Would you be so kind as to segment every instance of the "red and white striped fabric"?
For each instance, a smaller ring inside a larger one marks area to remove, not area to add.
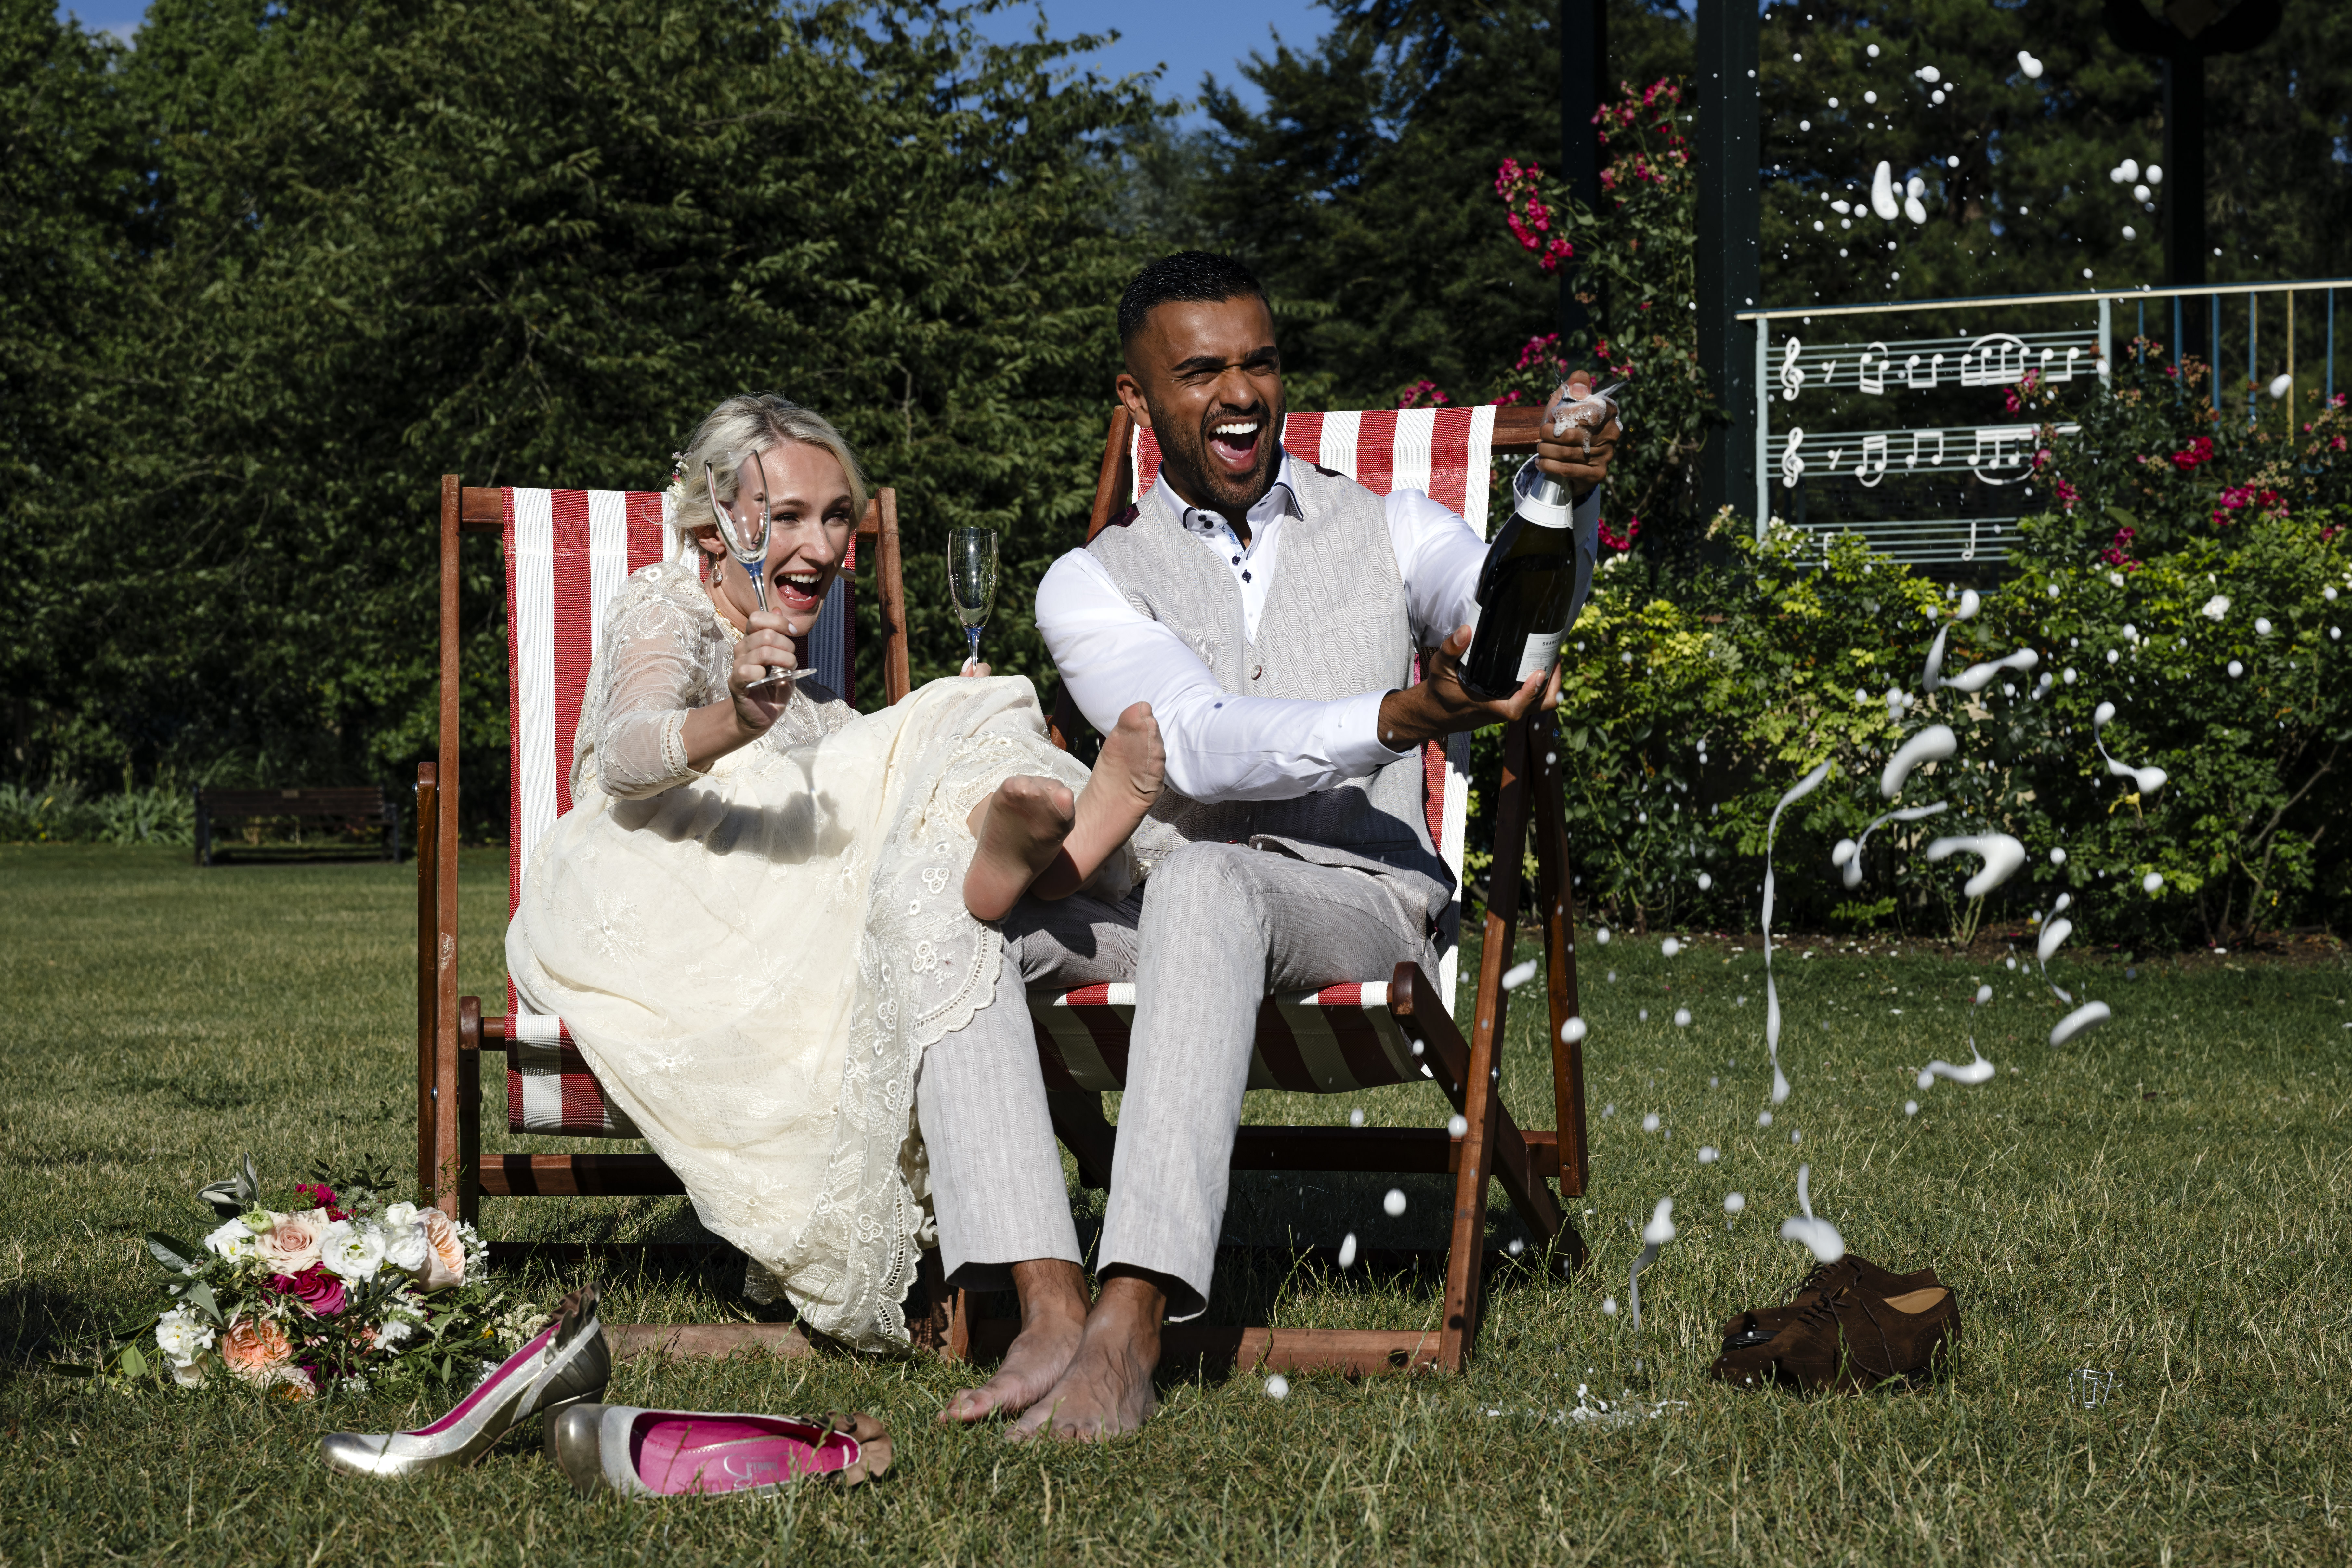
[[[1465,517],[1483,538],[1486,534],[1494,408],[1465,408],[1348,411],[1286,416],[1282,440],[1291,457],[1346,474],[1378,493],[1418,488]],[[1340,1093],[1418,1077],[1402,1033],[1389,1012],[1385,980],[1268,998],[1262,1007],[1249,1087]],[[1096,985],[1032,1001],[1034,1026],[1049,1088],[1110,1089],[1123,1086],[1134,1000],[1133,985]],[[1470,751],[1466,734],[1424,747],[1424,806],[1433,840],[1455,879],[1456,892],[1440,921],[1441,957],[1436,986],[1451,1009],[1455,988]],[[1136,499],[1157,479],[1160,454],[1150,430],[1137,428],[1131,447]]]
[[[657,492],[507,488],[504,491],[510,691],[509,855],[510,912],[520,899],[520,879],[539,839],[571,805],[569,773],[586,679],[599,642],[606,605],[630,574],[668,557],[674,545],[664,521],[665,496]],[[610,1108],[560,1020],[523,1014],[510,985],[508,1098],[511,1131],[580,1136],[638,1136],[625,1116]],[[848,692],[854,656],[849,569],[837,578],[810,639],[809,665],[835,689]],[[677,556],[699,566],[701,555],[688,547]]]
[[[1248,1087],[1333,1094],[1400,1082],[1420,1076],[1408,1041],[1389,1009],[1387,982],[1334,985],[1321,990],[1269,996],[1262,1005]],[[1131,983],[1091,985],[1054,997],[1032,999],[1033,1019],[1048,1089],[1113,1090],[1124,1086],[1136,988]]]

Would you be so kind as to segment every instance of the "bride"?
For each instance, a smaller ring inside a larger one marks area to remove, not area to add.
[[[993,925],[1024,893],[1122,898],[1136,871],[1125,842],[1158,793],[1163,757],[1148,704],[1125,713],[1091,773],[1050,743],[1032,684],[1019,677],[935,680],[884,711],[859,715],[811,675],[757,685],[770,670],[794,671],[865,505],[865,483],[846,442],[822,416],[771,394],[728,399],[701,422],[682,461],[673,525],[706,554],[707,578],[673,561],[635,572],[614,596],[589,677],[572,750],[572,805],[533,851],[508,935],[509,973],[531,1010],[562,1016],[604,1091],[684,1182],[700,1220],[781,1284],[808,1326],[860,1349],[907,1344],[902,1302],[929,1227],[926,1158],[910,1112],[922,1051],[994,997],[1003,942]],[[744,535],[765,511],[770,612],[717,533],[722,506]]]

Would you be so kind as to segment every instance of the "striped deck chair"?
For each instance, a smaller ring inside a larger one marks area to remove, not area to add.
[[[1553,716],[1541,709],[1507,730],[1493,864],[1517,867],[1530,826],[1535,830],[1557,1131],[1523,1130],[1502,1103],[1492,1072],[1508,1007],[1500,978],[1515,950],[1521,888],[1507,869],[1494,879],[1467,1041],[1453,1017],[1470,747],[1465,735],[1425,748],[1424,804],[1433,839],[1456,877],[1456,898],[1441,921],[1442,967],[1433,981],[1415,963],[1318,992],[1269,996],[1263,1005],[1249,1086],[1329,1094],[1432,1078],[1469,1126],[1463,1138],[1433,1129],[1244,1126],[1235,1140],[1234,1169],[1451,1173],[1457,1178],[1439,1333],[1169,1329],[1171,1356],[1234,1355],[1248,1364],[1366,1372],[1422,1363],[1459,1371],[1472,1352],[1482,1308],[1487,1181],[1496,1178],[1538,1238],[1559,1243],[1580,1267],[1585,1248],[1545,1181],[1558,1179],[1563,1198],[1581,1195],[1588,1173],[1580,1045],[1560,1039],[1560,1026],[1579,1011],[1571,934],[1573,914]],[[1421,488],[1486,531],[1491,452],[1534,449],[1537,410],[1486,407],[1289,415],[1282,437],[1291,455],[1344,473],[1381,494],[1398,487]],[[1107,1185],[1117,1130],[1101,1114],[1100,1092],[1122,1087],[1135,988],[1113,984],[1032,998],[1033,1021],[1056,1128],[1089,1185]],[[1087,539],[1157,477],[1158,445],[1122,408],[1112,417]],[[974,1322],[950,1340],[985,1352],[1008,1341],[1013,1324]],[[1056,731],[1071,734],[1082,721],[1066,701],[1056,711]]]
[[[496,1154],[485,1161],[479,1150],[481,1052],[505,1052],[507,1122],[510,1133],[632,1139],[637,1131],[604,1097],[559,1019],[522,1013],[510,989],[504,1016],[484,1016],[478,998],[457,994],[457,695],[460,689],[458,589],[461,536],[476,532],[500,536],[505,562],[511,705],[509,843],[510,911],[533,846],[570,805],[568,781],[574,731],[607,600],[630,573],[661,559],[668,544],[659,492],[465,488],[454,475],[443,479],[441,529],[441,746],[439,761],[419,765],[418,1171],[419,1189],[453,1217],[474,1218],[480,1196],[682,1194],[678,1178],[653,1153]],[[894,703],[909,689],[895,491],[876,492],[810,640],[810,666],[846,696],[854,679],[853,579],[860,554],[872,562],[888,643],[882,660],[885,700]]]

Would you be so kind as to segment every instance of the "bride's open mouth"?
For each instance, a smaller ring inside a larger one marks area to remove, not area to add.
[[[1263,415],[1244,417],[1223,417],[1211,424],[1207,448],[1225,472],[1236,477],[1249,473],[1255,467],[1258,448],[1265,424]]]
[[[789,616],[814,615],[821,607],[823,574],[814,571],[778,570],[772,579],[777,591],[778,608]]]

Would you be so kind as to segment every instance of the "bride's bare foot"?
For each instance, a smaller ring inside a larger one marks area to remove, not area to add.
[[[1148,703],[1130,704],[1101,746],[1089,780],[1076,801],[1076,819],[1059,855],[1037,879],[1035,890],[1040,898],[1057,899],[1075,891],[1134,832],[1159,796],[1164,782],[1165,751],[1158,724]]]
[[[1106,1281],[1076,1355],[1055,1385],[1033,1405],[1009,1435],[1015,1441],[1046,1435],[1060,1439],[1101,1440],[1136,1430],[1157,1411],[1152,1377],[1160,1354],[1160,1330],[1166,1305],[1165,1293],[1144,1279],[1126,1275]]]
[[[1034,775],[1018,775],[1006,779],[974,812],[971,826],[977,844],[963,886],[964,902],[976,920],[993,921],[1004,916],[1046,866],[1055,863],[1077,814],[1070,790],[1057,781]]]
[[[1034,1260],[1013,1266],[1014,1282],[1022,1301],[1023,1325],[994,1377],[978,1388],[961,1390],[952,1397],[938,1419],[943,1424],[972,1423],[999,1413],[1024,1412],[1056,1384],[1076,1352],[1083,1335],[1087,1309],[1083,1276],[1077,1265],[1055,1260]]]

